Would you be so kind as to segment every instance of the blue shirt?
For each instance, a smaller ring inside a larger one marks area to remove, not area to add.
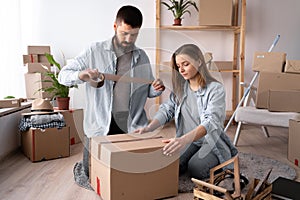
[[[113,49],[112,39],[106,41],[93,43],[78,56],[69,64],[63,67],[58,76],[60,83],[69,86],[77,84],[85,83],[86,103],[84,111],[84,131],[87,137],[91,137],[101,135],[107,135],[110,127],[113,98],[118,98],[113,96],[113,88],[114,82],[112,81],[106,80],[103,86],[99,88],[95,88],[80,80],[78,76],[79,72],[88,68],[95,69],[102,73],[116,74],[116,67],[117,57]],[[129,103],[128,132],[130,132],[136,129],[147,125],[148,121],[144,108],[147,98],[159,96],[162,92],[154,90],[153,86],[148,84],[135,83],[131,83],[131,87]],[[147,55],[141,48],[134,47],[131,64],[130,77],[137,77],[145,79],[154,80],[151,66]]]
[[[225,96],[225,92],[224,88],[222,84],[218,82],[210,82],[204,88],[200,88],[196,93],[196,101],[197,103],[195,108],[198,112],[200,117],[200,123],[197,125],[202,125],[206,128],[207,133],[204,138],[204,142],[206,142],[210,145],[211,149],[218,158],[220,163],[222,163],[237,154],[237,150],[223,130],[224,128],[224,121],[226,116],[225,111],[226,105]],[[183,127],[182,123],[189,123],[182,118],[181,108],[186,100],[187,96],[187,92],[189,85],[186,80],[184,87],[184,94],[182,100],[179,104],[176,103],[174,97],[174,93],[171,93],[168,101],[164,103],[160,106],[159,110],[154,117],[154,119],[157,119],[160,123],[162,125],[168,122],[173,118],[175,119],[176,131],[176,136],[179,137],[187,133],[183,131]],[[191,127],[192,130],[197,127]],[[199,139],[203,141],[203,138]]]

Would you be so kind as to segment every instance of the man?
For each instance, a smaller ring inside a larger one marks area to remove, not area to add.
[[[87,138],[86,139],[83,160],[83,166],[86,177],[89,176],[88,165],[89,151],[88,153],[89,142],[89,138],[100,135],[106,135],[126,133],[147,125],[148,121],[144,108],[147,98],[157,97],[164,91],[165,87],[162,81],[158,79],[154,79],[148,56],[143,50],[135,46],[135,42],[137,38],[143,19],[140,10],[132,6],[122,6],[118,12],[114,24],[114,28],[115,34],[112,39],[106,41],[94,43],[88,48],[75,58],[73,62],[65,66],[59,74],[59,82],[68,86],[82,83],[97,79],[101,73],[106,73],[124,76],[136,77],[147,80],[154,80],[151,84],[144,84],[135,82],[127,83],[120,81],[115,82],[106,79],[103,86],[99,88],[91,87],[89,83],[85,84],[86,96],[86,106],[84,116],[84,130]]]

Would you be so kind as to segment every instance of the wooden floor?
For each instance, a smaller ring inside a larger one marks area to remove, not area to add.
[[[21,199],[28,200],[80,200],[84,199],[93,200],[100,200],[100,197],[97,196],[95,192],[84,189],[75,184],[72,171],[74,163],[82,159],[82,144],[71,145],[71,156],[67,158],[63,158],[49,161],[45,161],[37,163],[33,163],[26,158],[20,151],[12,155],[0,162],[0,199],[9,200],[17,200]],[[286,163],[292,166],[292,165],[287,159],[288,129],[282,128],[269,128],[270,138],[266,138],[258,127],[250,126],[245,125],[238,144],[239,151],[244,152],[250,152],[271,157]],[[193,199],[193,193],[188,194],[180,194],[176,197],[168,199],[170,200],[182,200]],[[234,137],[236,126],[231,126],[227,133],[231,139]],[[297,175],[300,176],[300,168],[297,168]]]

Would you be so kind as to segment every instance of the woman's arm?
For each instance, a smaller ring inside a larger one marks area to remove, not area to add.
[[[160,122],[156,119],[154,119],[145,127],[141,128],[134,131],[134,133],[140,134],[148,132],[151,132],[157,129],[157,128],[161,127],[161,126]]]

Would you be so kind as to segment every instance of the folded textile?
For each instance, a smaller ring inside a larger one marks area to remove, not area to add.
[[[64,118],[62,114],[61,113],[57,113],[55,114],[38,115],[31,115],[30,118],[31,122],[33,125],[44,124],[51,122],[58,121],[56,122],[63,121],[64,121]]]
[[[21,119],[19,125],[19,130],[23,132],[28,130],[31,128],[37,128],[41,129],[52,128],[56,128],[60,129],[66,126],[65,121],[62,114],[52,114],[57,116],[47,115],[45,115],[45,117],[38,117],[34,118],[34,123],[32,123],[32,116],[34,116],[34,115],[30,116],[25,116],[22,118]],[[44,115],[36,115],[37,116],[42,116]],[[36,123],[39,122],[41,123]],[[38,118],[40,119],[37,119]],[[47,118],[49,119],[46,119]]]

